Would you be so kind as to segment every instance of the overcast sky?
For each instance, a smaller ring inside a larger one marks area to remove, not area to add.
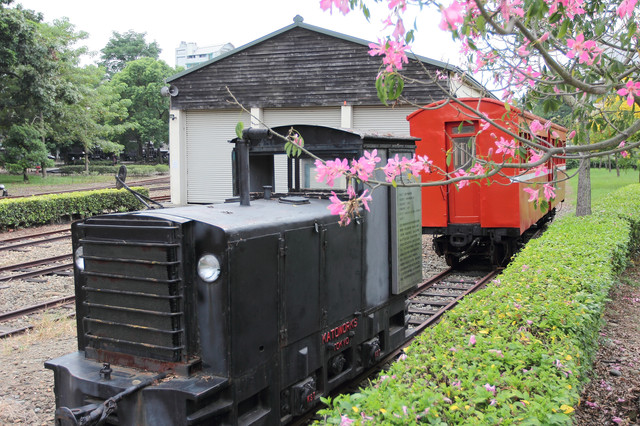
[[[79,30],[89,33],[89,38],[83,44],[96,53],[93,59],[88,58],[82,63],[90,63],[99,59],[99,51],[106,45],[114,30],[121,33],[131,30],[141,33],[146,32],[146,42],[156,41],[162,49],[160,57],[171,66],[175,66],[175,50],[181,41],[194,42],[199,46],[205,46],[229,43],[239,47],[290,24],[296,15],[301,15],[306,23],[370,41],[375,41],[381,33],[385,9],[384,5],[377,5],[377,11],[373,10],[371,22],[367,22],[361,12],[353,11],[345,16],[334,10],[333,14],[321,11],[318,0],[181,0],[177,1],[157,0],[14,0],[13,5],[20,3],[26,8],[43,13],[45,23],[65,16]],[[440,18],[439,13],[422,11],[417,18],[417,39],[412,48],[416,54],[454,64],[459,64],[458,48],[453,43],[449,34],[441,31],[437,28]],[[414,19],[406,19],[405,26],[410,27]]]

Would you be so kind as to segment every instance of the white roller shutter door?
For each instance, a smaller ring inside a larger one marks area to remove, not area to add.
[[[234,138],[236,124],[241,120],[247,128],[250,124],[250,115],[239,110],[235,111],[186,111],[186,161],[187,203],[205,203],[220,202],[232,196],[232,163],[231,156],[233,145],[227,142]]]
[[[379,106],[381,107],[369,106],[355,106],[353,112],[353,122],[354,128],[363,131],[371,131],[383,133],[390,133],[401,136],[408,136],[410,133],[409,123],[405,118],[417,109],[414,107],[400,107],[394,108]]]

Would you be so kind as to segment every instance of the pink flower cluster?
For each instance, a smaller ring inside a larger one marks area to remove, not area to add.
[[[623,0],[620,5],[617,9],[617,13],[620,17],[621,18],[628,17],[626,16],[631,17],[632,15],[637,2],[637,0]]]
[[[617,94],[621,96],[626,96],[627,105],[630,107],[632,106],[635,100],[635,96],[640,96],[640,82],[634,82],[633,80],[629,80],[626,84],[625,87],[618,90]]]
[[[410,173],[414,176],[419,176],[420,173],[430,173],[433,162],[426,156],[416,156],[415,153],[411,159],[404,158],[400,159],[397,154],[394,158],[388,159],[387,164],[383,169],[386,176],[386,182],[393,182],[397,176],[399,176],[406,172]]]
[[[597,47],[596,42],[592,40],[585,41],[583,33],[577,35],[575,39],[567,39],[567,47],[571,50],[566,53],[566,57],[572,58],[577,57],[580,64],[586,63],[588,65],[592,65],[601,53],[603,50]]]
[[[555,198],[556,194],[555,193],[555,189],[552,184],[547,183],[543,185],[543,194],[546,201],[550,201]],[[529,197],[528,202],[539,202],[539,190],[540,189],[536,190],[532,188],[528,187],[523,190],[528,193]]]
[[[349,0],[320,0],[320,6],[324,11],[329,10],[331,14],[334,6],[344,15],[350,12]]]
[[[383,62],[386,66],[386,71],[391,72],[402,69],[402,64],[408,64],[408,59],[405,51],[410,47],[405,45],[403,41],[383,40],[379,40],[378,43],[370,43],[369,46],[370,49],[368,53],[372,56],[377,56],[375,55],[383,56]]]

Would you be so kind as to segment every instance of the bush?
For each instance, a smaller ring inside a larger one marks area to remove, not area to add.
[[[120,212],[137,210],[143,207],[142,203],[129,192],[125,190],[105,189],[99,190],[46,195],[0,200],[0,229],[49,224],[76,217],[84,217],[111,212]],[[133,189],[148,197],[148,189],[140,187]]]
[[[579,403],[580,389],[591,367],[607,296],[619,273],[626,267],[630,251],[638,248],[640,232],[640,185],[630,185],[607,196],[593,207],[594,215],[586,217],[567,216],[553,223],[542,237],[527,244],[500,276],[484,289],[465,299],[438,324],[422,333],[406,351],[406,358],[397,362],[371,386],[358,393],[325,400],[330,407],[321,411],[328,424],[337,424],[349,417],[357,424],[414,424],[422,422],[435,424],[571,424],[574,407]]]

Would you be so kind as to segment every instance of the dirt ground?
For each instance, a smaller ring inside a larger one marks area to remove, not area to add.
[[[581,398],[581,404],[576,410],[576,425],[640,425],[640,256],[636,255],[634,262],[621,277],[620,284],[613,288],[604,318],[605,324],[600,333],[599,348],[594,365],[591,380],[584,388]]]

